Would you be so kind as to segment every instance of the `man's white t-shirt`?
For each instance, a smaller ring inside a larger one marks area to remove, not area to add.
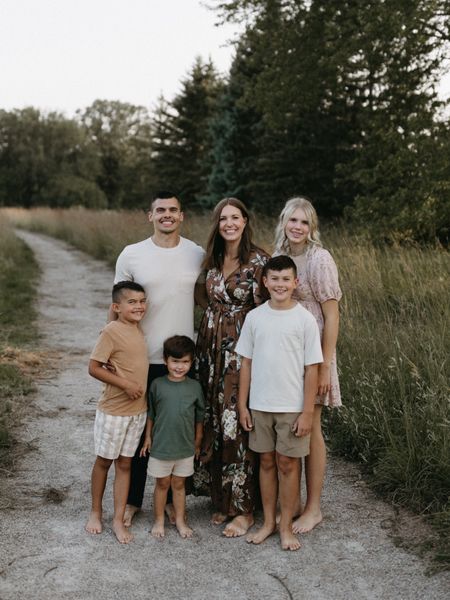
[[[244,323],[236,348],[238,354],[252,360],[249,408],[266,412],[302,412],[304,403],[304,370],[307,365],[321,363],[323,359],[318,325],[313,315],[299,304],[288,310],[274,310],[267,302],[249,312]]]
[[[146,339],[150,364],[163,364],[163,341],[173,335],[186,335],[192,339],[194,334],[193,312],[194,308],[194,287],[201,270],[201,265],[205,254],[203,249],[193,242],[181,237],[178,245],[173,248],[163,248],[157,245],[149,238],[141,242],[126,246],[117,259],[114,283],[125,280],[135,281],[144,287],[147,298],[147,311],[140,325]]]

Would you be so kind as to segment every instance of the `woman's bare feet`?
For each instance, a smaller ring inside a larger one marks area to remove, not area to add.
[[[160,538],[161,539],[165,537],[164,522],[164,518],[161,520],[156,520],[151,530],[151,535],[156,538]]]
[[[262,543],[265,539],[275,533],[277,528],[277,524],[263,524],[261,528],[254,532],[247,535],[246,540],[249,543],[258,544]]]
[[[243,514],[235,517],[233,519],[225,528],[223,531],[223,535],[229,538],[238,537],[245,535],[250,527],[252,527],[254,523],[253,514]]]
[[[112,524],[112,528],[115,534],[118,541],[122,544],[128,544],[134,537],[128,530],[121,519],[114,519]]]
[[[175,511],[174,507],[172,503],[167,503],[165,506],[165,514],[167,515],[169,522],[171,525],[175,525],[176,523]]]
[[[280,531],[281,546],[283,550],[293,551],[297,550],[302,546],[297,538],[291,531],[287,530],[288,531]]]
[[[93,534],[101,534],[102,530],[101,514],[96,512],[92,511],[86,524],[85,529],[88,533]]]
[[[321,512],[314,512],[305,510],[301,516],[293,523],[292,528],[293,533],[306,533],[310,531],[315,527],[321,522],[323,517]]]
[[[228,518],[228,516],[227,515],[220,512],[214,512],[211,518],[211,523],[215,525],[220,525],[224,523]]]
[[[176,527],[179,533],[182,538],[192,538],[193,534],[193,530],[187,525],[187,523],[183,520],[176,522]]]
[[[140,508],[133,505],[131,505],[127,504],[125,510],[123,519],[123,523],[125,527],[130,527],[134,516],[137,512],[139,512]]]

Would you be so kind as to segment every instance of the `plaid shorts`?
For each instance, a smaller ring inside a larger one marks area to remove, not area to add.
[[[94,434],[95,454],[106,459],[117,459],[119,455],[127,457],[133,457],[138,446],[147,418],[147,411],[135,416],[116,416],[107,414],[97,409],[96,414],[94,428]]]

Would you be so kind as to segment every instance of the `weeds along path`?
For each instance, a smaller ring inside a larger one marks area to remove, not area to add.
[[[50,379],[42,381],[21,433],[32,449],[23,456],[13,477],[5,481],[4,497],[10,501],[1,511],[0,558],[0,599],[5,600],[45,600],[49,598],[77,600],[146,599],[231,599],[235,600],[294,599],[318,600],[447,598],[449,578],[443,573],[429,578],[423,574],[426,566],[422,561],[393,544],[391,526],[395,519],[392,509],[372,496],[352,466],[334,460],[328,470],[324,503],[325,521],[315,531],[302,537],[302,548],[297,554],[280,551],[277,537],[273,536],[259,547],[248,545],[243,539],[223,540],[221,529],[209,525],[210,506],[206,499],[188,498],[189,519],[196,532],[194,540],[181,540],[173,529],[169,529],[164,541],[153,540],[149,534],[151,498],[149,485],[143,511],[136,519],[133,529],[135,540],[128,546],[119,546],[110,530],[112,508],[110,483],[105,494],[106,521],[104,534],[90,537],[83,529],[89,508],[89,479],[93,458],[93,418],[100,385],[87,375],[89,352],[104,322],[113,274],[107,267],[60,242],[40,235],[19,232],[20,237],[32,248],[42,268],[39,296],[40,326],[45,347],[62,355]]]

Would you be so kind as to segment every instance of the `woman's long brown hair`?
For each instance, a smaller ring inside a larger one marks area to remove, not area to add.
[[[221,270],[223,266],[225,249],[225,243],[219,232],[219,224],[222,211],[225,206],[230,205],[240,210],[243,216],[246,220],[246,225],[243,231],[239,246],[238,255],[240,264],[246,264],[249,260],[251,251],[254,247],[252,240],[252,230],[250,224],[250,215],[245,205],[239,199],[230,197],[222,199],[214,208],[212,217],[213,221],[212,228],[207,241],[206,254],[203,264],[204,268],[208,269],[215,268]]]

